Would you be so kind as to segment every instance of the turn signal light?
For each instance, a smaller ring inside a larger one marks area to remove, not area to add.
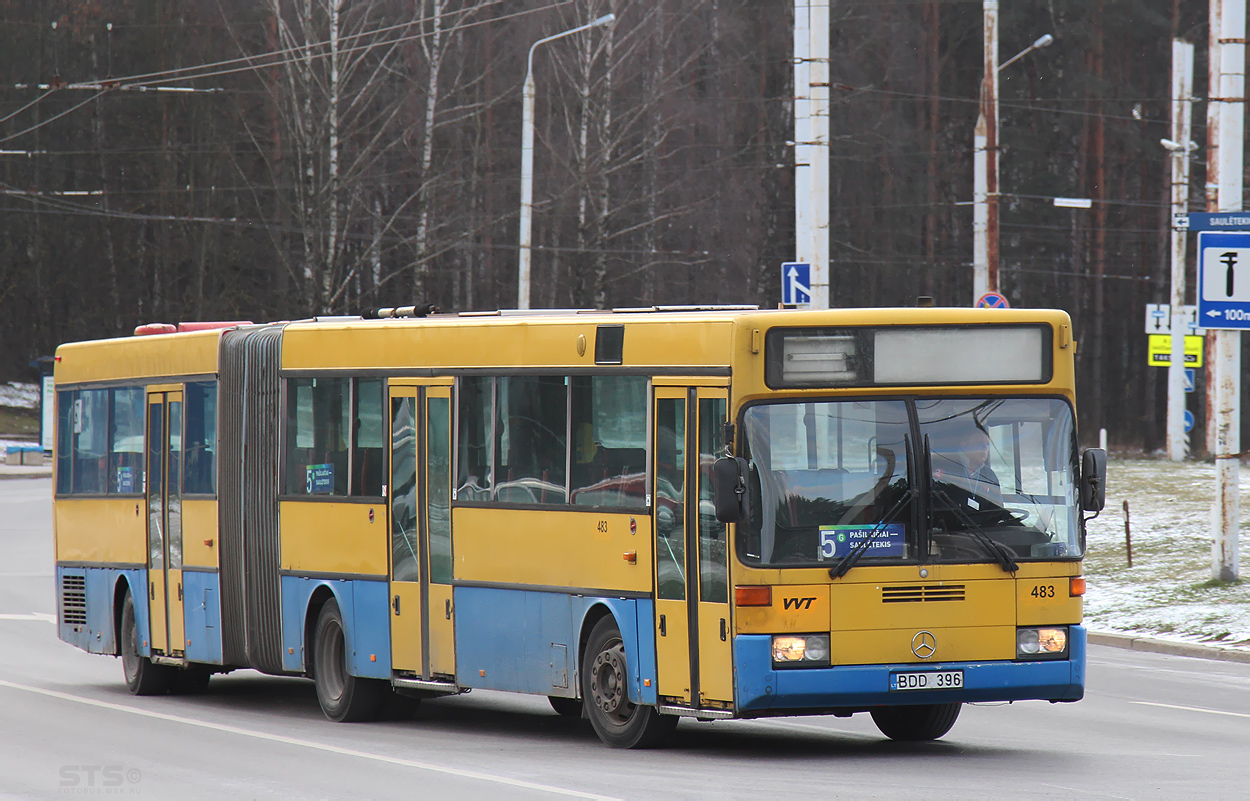
[[[1086,590],[1086,579],[1083,577],[1070,577],[1070,597],[1079,597],[1084,595]]]
[[[735,587],[735,601],[738,606],[771,606],[772,586],[761,586],[739,585]]]

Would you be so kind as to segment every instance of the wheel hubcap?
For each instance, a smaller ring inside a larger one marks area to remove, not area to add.
[[[599,652],[593,663],[591,681],[592,697],[594,704],[608,716],[618,719],[628,718],[633,706],[628,700],[626,690],[626,665],[623,644],[619,642]]]

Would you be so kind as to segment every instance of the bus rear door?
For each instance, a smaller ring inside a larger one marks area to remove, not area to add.
[[[399,378],[390,383],[391,446],[389,504],[391,556],[390,561],[392,668],[428,680],[453,681],[455,673],[450,514],[450,483],[451,379],[416,380]]]
[[[730,610],[728,594],[726,530],[716,519],[712,507],[711,464],[722,451],[728,391],[723,387],[689,386],[685,382],[656,378],[654,382],[654,466],[653,529],[655,533],[657,681],[661,703],[702,708],[726,708],[733,705],[733,685]]]
[[[150,387],[147,396],[147,464],[145,493],[147,509],[148,568],[151,648],[154,652],[180,656],[185,650],[182,573],[181,482],[182,392],[171,387]]]

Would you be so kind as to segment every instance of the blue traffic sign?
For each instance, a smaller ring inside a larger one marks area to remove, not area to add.
[[[1243,212],[1218,212],[1216,213],[1192,213],[1174,216],[1174,227],[1194,231],[1225,231],[1250,230],[1250,214]]]
[[[1193,413],[1186,409],[1184,412],[1183,423],[1184,421],[1184,429],[1185,433],[1191,432],[1194,427],[1195,421]]]
[[[1198,234],[1198,318],[1200,327],[1223,329],[1250,329],[1250,231],[1234,233],[1205,231]]]
[[[1193,393],[1195,390],[1195,368],[1184,368],[1184,391],[1187,393]]]
[[[792,305],[811,304],[811,281],[810,277],[811,267],[810,263],[794,262],[782,263],[782,302],[786,305]]]
[[[987,292],[979,297],[975,304],[975,308],[995,308],[1004,309],[1009,308],[1009,304],[1005,296],[997,292]]]

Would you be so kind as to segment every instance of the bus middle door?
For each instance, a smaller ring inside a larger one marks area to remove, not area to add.
[[[451,379],[429,381],[392,380],[390,388],[391,446],[389,497],[391,558],[390,562],[392,669],[428,680],[454,681],[454,626],[451,578],[450,479]]]

